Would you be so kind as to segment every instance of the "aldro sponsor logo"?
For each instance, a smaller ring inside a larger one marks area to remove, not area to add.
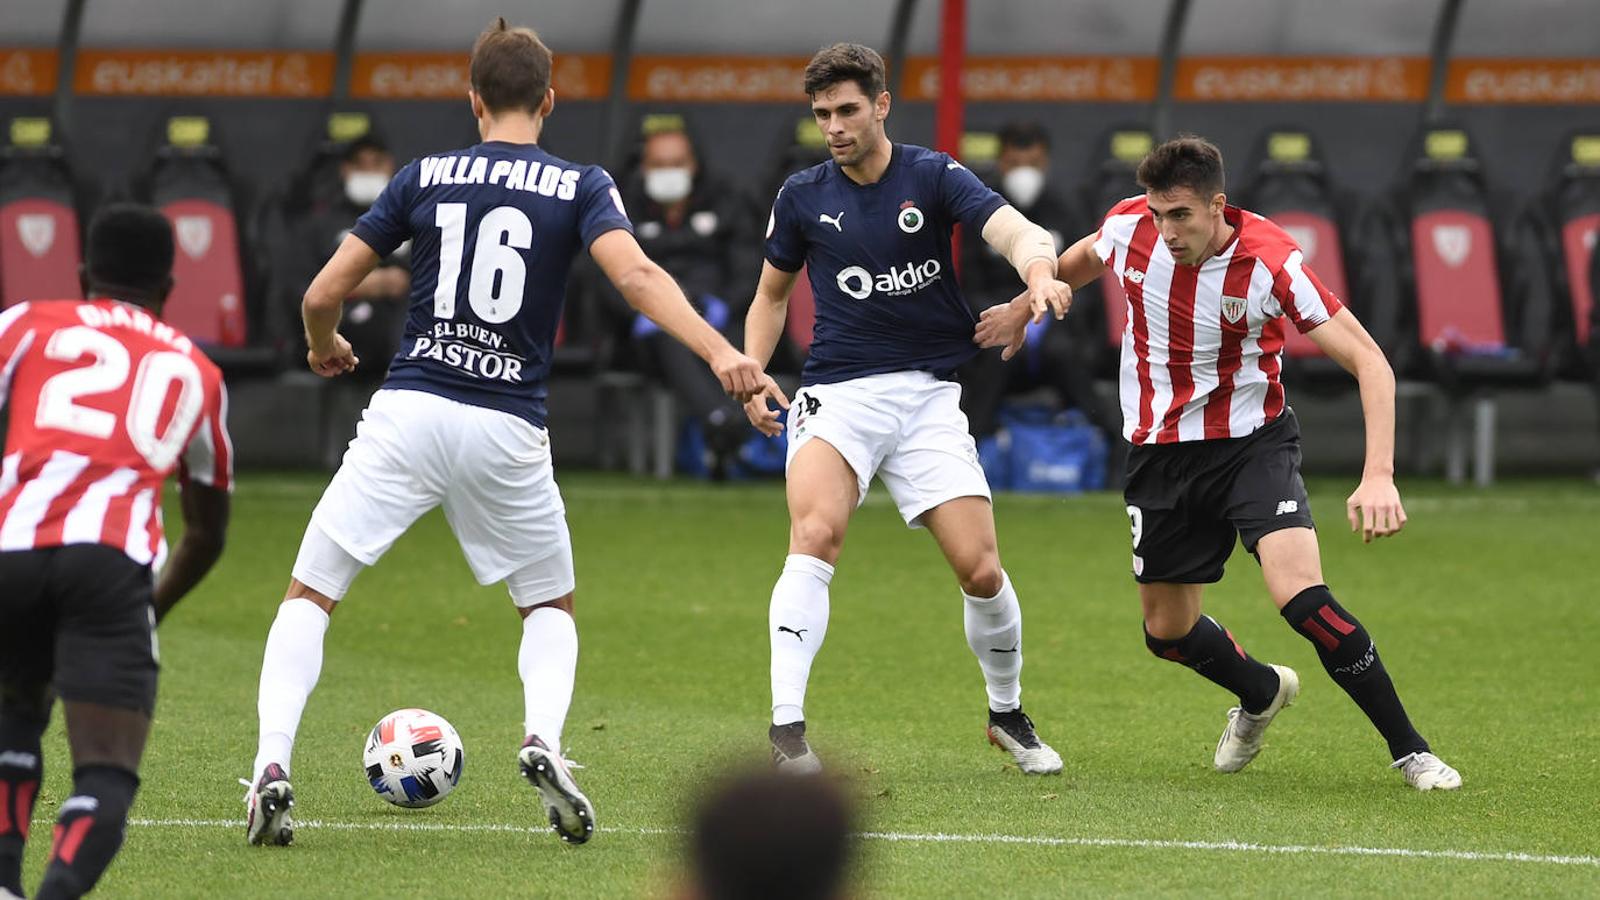
[[[853,299],[862,300],[869,298],[874,292],[890,296],[904,296],[921,290],[938,281],[942,271],[941,263],[936,259],[928,259],[921,263],[908,263],[904,267],[892,268],[889,272],[875,275],[860,266],[852,266],[840,271],[836,278],[838,288]]]

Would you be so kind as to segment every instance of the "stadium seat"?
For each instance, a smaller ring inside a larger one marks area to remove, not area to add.
[[[1079,191],[1079,209],[1087,231],[1098,227],[1111,207],[1125,198],[1142,192],[1134,177],[1138,164],[1156,144],[1155,135],[1144,125],[1127,125],[1113,128],[1105,132],[1086,168],[1091,174]],[[1104,339],[1084,343],[1098,349],[1093,369],[1097,376],[1115,378],[1127,316],[1126,301],[1119,281],[1109,271],[1097,281],[1074,294],[1074,313],[1086,330],[1104,335]]]
[[[1516,228],[1516,248],[1526,290],[1543,301],[1550,313],[1552,363],[1558,375],[1588,381],[1600,375],[1600,362],[1589,352],[1596,342],[1596,285],[1591,281],[1590,266],[1600,229],[1600,127],[1570,132],[1557,147],[1545,189],[1529,203]]]
[[[247,243],[240,234],[239,203],[216,145],[210,139],[210,121],[199,116],[181,116],[168,119],[166,144],[159,149],[140,193],[173,223],[176,251],[173,272],[175,284],[163,317],[195,339],[226,372],[270,371],[277,361],[272,347],[249,345],[253,332],[248,304],[255,273],[246,267],[242,248]]]
[[[1403,272],[1415,301],[1415,326],[1426,374],[1440,386],[1449,401],[1446,475],[1453,481],[1465,480],[1468,415],[1473,419],[1474,478],[1482,486],[1493,480],[1495,390],[1537,387],[1547,381],[1548,333],[1537,326],[1541,316],[1534,298],[1513,296],[1509,289],[1508,262],[1495,224],[1504,221],[1486,183],[1468,132],[1452,125],[1436,125],[1421,131],[1397,198],[1402,229],[1396,244],[1406,248]]]
[[[73,184],[62,147],[51,139],[51,123],[45,118],[17,118],[10,123],[10,140],[0,153],[0,307],[7,307],[25,299],[73,298],[79,296],[80,232]]]
[[[1271,219],[1296,239],[1308,264],[1328,288],[1355,313],[1385,352],[1394,356],[1398,307],[1391,251],[1377,222],[1356,201],[1334,188],[1319,144],[1308,131],[1286,126],[1267,131],[1260,140],[1250,183],[1240,192],[1237,204]],[[1296,386],[1341,391],[1354,388],[1355,382],[1309,338],[1288,327],[1284,352],[1286,381]]]

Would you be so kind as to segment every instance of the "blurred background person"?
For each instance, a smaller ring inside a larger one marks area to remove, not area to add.
[[[748,289],[736,275],[735,260],[750,259],[754,251],[740,252],[752,243],[748,203],[734,187],[703,167],[680,115],[656,115],[644,120],[636,175],[624,182],[623,195],[638,241],[646,253],[678,281],[691,303],[711,325],[737,345],[748,300]],[[744,441],[753,433],[740,406],[728,397],[715,377],[695,355],[642,316],[623,306],[613,290],[606,292],[626,331],[630,355],[640,369],[663,382],[672,392],[681,408],[697,420],[704,431],[712,479],[725,478]]]
[[[1028,343],[1018,359],[1004,365],[998,353],[984,352],[957,371],[963,390],[963,408],[975,437],[991,435],[998,428],[997,415],[1005,396],[1047,387],[1053,390],[1062,408],[1080,408],[1094,425],[1106,432],[1092,386],[1091,355],[1080,350],[1079,342],[1087,338],[1071,314],[1059,322],[1050,317],[1029,328]],[[1063,236],[1078,231],[1066,197],[1051,175],[1050,136],[1043,126],[1035,121],[1013,121],[998,130],[999,148],[994,172],[986,181],[1030,220],[1049,230],[1059,250],[1064,249]],[[1018,293],[1014,268],[982,240],[965,240],[962,244],[962,288],[976,315],[993,304],[1007,302]]]
[[[781,774],[771,770],[732,776],[713,788],[694,815],[689,849],[690,881],[682,890],[683,900],[835,900],[849,896],[846,888],[854,854],[853,815],[848,800],[835,783],[821,776]]]
[[[357,287],[347,300],[340,328],[363,363],[350,377],[363,383],[363,393],[370,393],[387,373],[389,361],[398,350],[403,333],[410,291],[409,243],[384,260]],[[303,275],[299,283],[307,285],[328,260],[359,217],[369,209],[396,173],[396,160],[386,145],[373,136],[363,136],[348,144],[338,170],[343,193],[315,205],[312,212],[298,225]]]

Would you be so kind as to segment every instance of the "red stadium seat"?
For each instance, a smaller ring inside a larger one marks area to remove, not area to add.
[[[1590,262],[1600,236],[1600,211],[1572,218],[1563,224],[1562,231],[1563,261],[1566,270],[1572,308],[1575,339],[1579,346],[1587,345],[1593,336],[1591,332],[1595,303],[1595,286],[1590,279]]]
[[[55,199],[32,197],[0,202],[0,307],[7,307],[25,299],[73,298],[79,295],[80,240],[76,213],[70,205]]]
[[[1156,143],[1154,134],[1145,126],[1129,124],[1112,128],[1104,132],[1087,167],[1092,174],[1079,190],[1079,213],[1089,229],[1098,229],[1106,214],[1116,203],[1130,196],[1143,193],[1134,176],[1138,164]],[[1073,315],[1097,320],[1103,329],[1090,327],[1090,331],[1105,334],[1094,370],[1101,376],[1115,377],[1127,317],[1126,300],[1120,283],[1109,273],[1075,294]]]
[[[1401,193],[1400,206],[1406,225],[1403,240],[1409,247],[1411,281],[1416,303],[1416,337],[1426,352],[1430,374],[1451,401],[1446,471],[1452,481],[1466,478],[1467,419],[1475,420],[1475,481],[1487,485],[1493,478],[1495,404],[1491,394],[1500,389],[1538,387],[1549,378],[1548,323],[1527,315],[1534,302],[1527,296],[1512,295],[1495,224],[1498,220],[1470,138],[1464,129],[1443,125],[1423,130],[1417,155]]]
[[[246,340],[243,279],[240,265],[238,236],[232,211],[220,204],[206,199],[185,199],[165,203],[159,208],[173,225],[176,249],[173,271],[174,287],[162,317],[200,343],[226,347],[242,347]]]
[[[24,299],[70,298],[79,296],[80,232],[72,179],[61,147],[52,142],[50,121],[42,118],[13,119],[9,131],[13,142],[0,151],[0,307],[10,306]]]

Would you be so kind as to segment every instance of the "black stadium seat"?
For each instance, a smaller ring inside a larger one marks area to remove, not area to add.
[[[24,299],[73,298],[79,296],[80,230],[73,184],[62,148],[51,139],[51,122],[42,118],[16,118],[10,123],[9,142],[0,153],[0,307],[10,306]]]

